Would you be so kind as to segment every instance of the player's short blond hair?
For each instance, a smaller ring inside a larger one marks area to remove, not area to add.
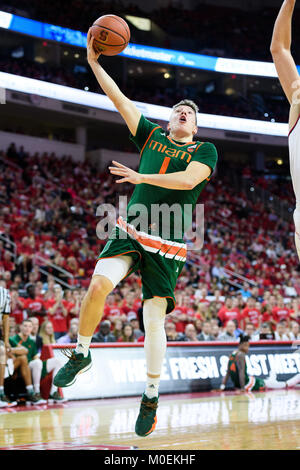
[[[199,108],[196,103],[191,100],[187,99],[183,99],[185,100],[182,100],[178,103],[173,106],[173,109],[175,109],[180,106],[182,106],[182,105],[191,107],[195,113],[195,119],[197,123],[197,114],[199,110]]]

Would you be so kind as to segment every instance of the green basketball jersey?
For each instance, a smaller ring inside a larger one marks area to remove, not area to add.
[[[127,222],[137,227],[137,219],[143,220],[143,228],[138,228],[143,232],[169,240],[181,242],[184,234],[192,225],[192,214],[200,194],[209,178],[190,190],[173,190],[143,183],[136,186],[127,208]],[[138,171],[142,174],[163,174],[184,171],[191,161],[198,161],[210,167],[212,174],[217,162],[217,152],[215,147],[212,143],[206,142],[194,141],[182,144],[171,139],[163,128],[149,121],[142,114],[135,136],[129,136],[140,152],[141,157]],[[164,205],[164,213],[158,209]]]
[[[230,372],[230,377],[233,383],[236,387],[240,388],[239,371],[238,372],[237,360],[236,356],[237,356],[238,351],[234,351],[230,356],[228,365]],[[247,365],[245,362],[245,383],[246,385],[249,381],[249,377],[247,371]]]
[[[29,363],[37,354],[38,356],[38,352],[36,344],[29,336],[26,341],[23,341],[21,337],[18,334],[14,336],[9,338],[9,342],[12,347],[23,346],[28,349],[27,358]]]

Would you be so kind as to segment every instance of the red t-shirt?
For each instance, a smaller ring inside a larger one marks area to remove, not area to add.
[[[259,327],[261,314],[259,310],[255,308],[253,308],[245,307],[242,312],[242,317],[243,319],[248,318],[253,325],[257,328]]]
[[[228,321],[231,320],[237,320],[239,325],[241,318],[241,314],[238,308],[235,308],[229,309],[225,306],[222,306],[218,313],[218,317],[221,321],[223,326],[225,327]]]
[[[121,316],[123,312],[122,313],[122,308],[120,307],[116,304],[111,304],[113,305],[105,305],[104,308],[104,312],[103,319],[110,317]]]
[[[45,302],[43,298],[38,296],[34,299],[28,298],[22,300],[24,304],[24,309],[29,310],[39,319],[39,324],[40,324],[46,319],[46,315],[39,315],[39,312],[43,311],[43,306],[45,309]]]
[[[16,324],[21,324],[24,319],[24,308],[21,308],[19,304],[15,304],[17,305],[13,308],[11,305],[11,311],[10,316],[15,318]],[[23,302],[24,302],[25,299],[19,299]]]
[[[289,321],[290,317],[290,311],[288,308],[284,307],[274,307],[272,311],[273,317],[276,322],[278,322],[283,319],[285,319]]]
[[[174,320],[174,322],[176,326],[176,331],[179,332],[184,333],[186,325],[188,324],[188,321],[186,320],[177,320],[179,321]],[[177,315],[187,314],[186,313],[187,307],[182,306],[178,306],[173,310],[172,314]]]
[[[64,316],[63,313],[61,306],[59,306],[54,314],[52,316],[49,312],[49,309],[53,307],[55,305],[56,301],[55,299],[49,299],[49,300],[45,302],[45,307],[47,311],[48,315],[48,319],[52,322],[54,330],[54,332],[67,332],[68,326],[68,321],[67,317],[69,316]],[[69,304],[70,303],[63,299],[62,302],[63,306],[68,310]]]

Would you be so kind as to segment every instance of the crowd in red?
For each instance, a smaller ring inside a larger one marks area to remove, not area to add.
[[[118,206],[119,187],[108,172],[99,172],[87,162],[77,164],[67,157],[59,159],[54,155],[29,155],[12,145],[0,157],[0,284],[10,289],[12,300],[11,326],[12,334],[24,318],[37,317],[41,331],[47,330],[50,341],[75,341],[81,301],[88,287],[97,256],[106,241],[97,239],[96,229],[99,219],[95,216],[98,205],[105,202]],[[202,193],[200,202],[205,202],[205,228],[204,245],[200,252],[194,251],[190,240],[186,240],[189,247],[188,260],[179,278],[176,290],[177,305],[166,321],[167,336],[170,341],[235,340],[240,331],[246,331],[254,339],[299,339],[300,311],[300,285],[299,264],[294,245],[294,228],[292,220],[282,220],[259,200],[249,200],[242,190],[238,191],[230,185],[225,171],[215,175]],[[102,323],[97,328],[93,341],[143,341],[141,281],[136,272],[119,285],[107,299]],[[126,184],[122,187],[122,195],[130,195],[133,186]]]

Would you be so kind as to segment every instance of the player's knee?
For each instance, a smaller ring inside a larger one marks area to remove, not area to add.
[[[87,294],[86,294],[89,300],[94,301],[92,300],[98,301],[101,299],[105,299],[107,296],[111,291],[113,287],[111,281],[103,276],[94,276],[90,284]]]
[[[28,364],[30,364],[30,368],[33,369],[42,369],[43,364],[41,359],[38,358],[33,360]]]
[[[27,365],[28,364],[28,360],[26,355],[25,354],[23,355],[18,356],[19,362],[20,364],[25,365],[23,364]]]
[[[164,329],[165,317],[166,315],[167,303],[166,299],[162,298],[155,297],[151,299],[147,299],[144,303],[143,314],[143,319],[145,331],[154,331]]]

